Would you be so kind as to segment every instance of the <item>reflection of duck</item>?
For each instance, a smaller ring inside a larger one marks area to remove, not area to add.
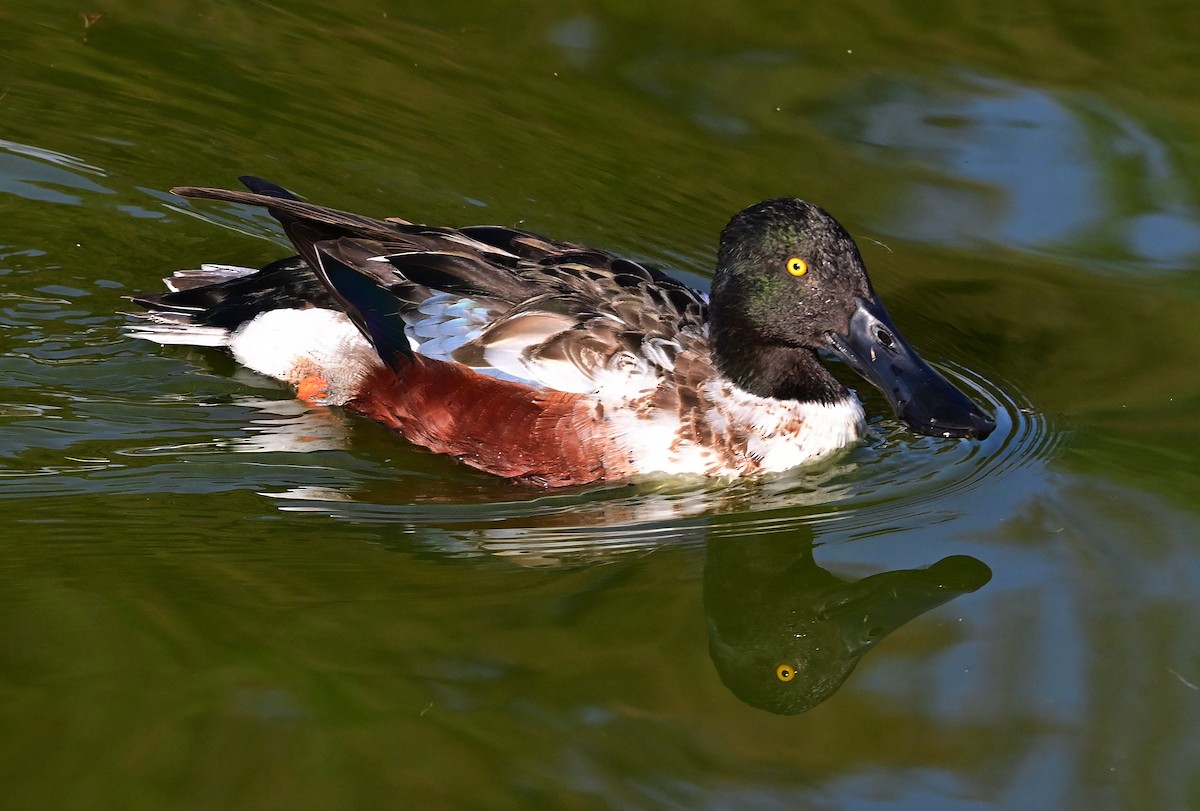
[[[167,282],[173,292],[134,298],[152,311],[136,334],[159,342],[226,346],[243,365],[297,385],[299,397],[314,403],[348,406],[398,431],[414,442],[489,472],[542,485],[578,484],[653,472],[742,475],[781,470],[836,451],[860,435],[864,413],[856,397],[820,364],[817,350],[829,350],[883,390],[899,417],[920,433],[960,437],[986,437],[995,422],[921,360],[898,333],[870,285],[858,250],[845,230],[821,209],[795,199],[768,200],[736,215],[722,234],[711,301],[662,272],[606,253],[503,227],[437,228],[363,217],[304,203],[282,188],[255,178],[244,178],[252,193],[193,188],[177,189],[179,195],[264,206],[278,219],[301,255],[255,270],[216,265],[179,273]]]
[[[709,540],[704,576],[704,599],[712,659],[724,684],[745,703],[777,714],[795,714],[809,710],[835,693],[862,656],[885,636],[931,608],[986,585],[992,574],[985,564],[969,556],[950,556],[927,568],[884,572],[853,582],[843,581],[816,565],[809,540],[778,536],[742,537]]]

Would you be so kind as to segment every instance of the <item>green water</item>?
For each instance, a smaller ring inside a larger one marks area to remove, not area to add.
[[[1200,7],[1166,2],[599,3],[111,2],[94,6],[42,1],[0,7],[0,679],[0,806],[22,809],[639,808],[769,809],[1200,809],[1200,325],[1200,39]],[[1000,416],[996,434],[981,444],[915,438],[892,422],[881,399],[859,386],[873,420],[868,441],[830,463],[757,482],[656,481],[553,493],[517,489],[433,456],[347,414],[305,411],[280,387],[207,350],[159,347],[125,337],[125,295],[159,289],[161,276],[201,261],[262,264],[287,250],[264,214],[169,197],[172,185],[230,185],[242,173],[260,174],[325,205],[434,223],[518,225],[661,264],[695,285],[707,285],[718,231],[734,211],[765,196],[800,195],[830,209],[858,238],[877,288],[911,343]],[[777,661],[803,661],[807,713],[779,716]],[[786,652],[798,634],[823,641],[818,651]]]

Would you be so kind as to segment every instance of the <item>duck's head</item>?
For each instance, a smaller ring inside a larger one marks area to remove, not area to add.
[[[848,395],[846,389],[819,362],[817,350],[828,350],[881,390],[898,417],[918,433],[935,436],[984,438],[996,427],[993,419],[928,365],[901,336],[871,286],[860,253],[847,231],[823,209],[797,199],[772,199],[736,214],[722,233],[710,304],[711,331],[717,368],[741,388],[759,396],[831,403]]]

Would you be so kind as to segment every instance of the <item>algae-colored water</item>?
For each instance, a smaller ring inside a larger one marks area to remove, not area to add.
[[[37,1],[0,8],[0,669],[0,806],[25,809],[633,808],[1200,809],[1200,324],[1200,8],[1165,2],[781,3],[240,3],[113,0],[99,6]],[[125,295],[159,289],[161,276],[201,261],[261,264],[287,251],[277,227],[260,211],[172,199],[172,185],[227,185],[256,173],[330,206],[433,223],[516,225],[650,261],[703,288],[712,270],[717,232],[734,211],[766,196],[799,195],[830,209],[858,238],[879,293],[921,353],[997,412],[1001,426],[984,444],[917,438],[896,425],[879,397],[859,385],[873,419],[868,440],[833,462],[760,481],[711,483],[680,479],[549,493],[518,489],[429,454],[350,414],[304,410],[283,388],[206,349],[162,348],[126,337]],[[812,664],[806,713],[781,716],[773,658],[801,635],[823,643],[790,656]]]

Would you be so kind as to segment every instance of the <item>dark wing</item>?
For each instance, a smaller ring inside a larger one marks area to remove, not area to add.
[[[397,219],[378,220],[305,203],[279,187],[253,178],[244,178],[251,192],[186,187],[172,190],[183,196],[266,207],[278,220],[308,266],[313,268],[328,292],[310,296],[318,307],[336,299],[374,344],[385,362],[399,362],[412,350],[436,359],[459,361],[482,371],[552,389],[623,398],[654,389],[673,369],[676,355],[686,346],[695,349],[706,341],[706,303],[702,295],[658,270],[596,250],[501,226],[479,226],[456,229],[424,226]],[[166,296],[202,295],[203,287]]]

